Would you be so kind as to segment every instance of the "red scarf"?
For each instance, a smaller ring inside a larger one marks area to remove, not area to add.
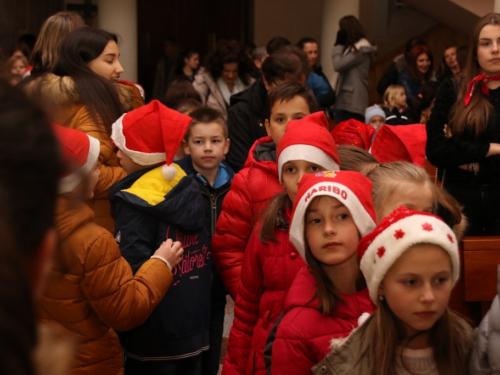
[[[473,94],[474,90],[474,85],[478,82],[480,82],[481,90],[485,95],[489,95],[489,89],[486,84],[489,82],[494,81],[500,81],[500,75],[489,76],[482,74],[479,75],[472,79],[468,86],[466,94],[464,98],[464,103],[466,107],[469,103]]]

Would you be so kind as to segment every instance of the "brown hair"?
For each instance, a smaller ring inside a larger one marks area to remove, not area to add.
[[[401,321],[393,313],[385,300],[379,302],[377,309],[368,323],[366,329],[367,339],[370,343],[369,355],[371,371],[369,375],[398,375],[395,359],[398,355],[398,347],[409,343],[416,336],[404,339],[404,327]],[[444,313],[429,331],[429,341],[432,345],[433,355],[439,375],[458,375],[467,373],[468,363],[468,355],[467,338],[464,332],[460,316],[446,309]]]
[[[351,15],[347,15],[340,19],[339,24],[339,28],[346,32],[347,41],[346,46],[352,46],[361,39],[366,37],[364,30],[359,20],[355,16]]]
[[[493,107],[478,88],[473,91],[469,106],[464,106],[464,98],[466,94],[468,86],[472,79],[480,73],[481,68],[477,60],[477,52],[480,33],[484,26],[489,25],[500,25],[500,14],[496,13],[489,13],[478,21],[475,27],[472,38],[472,42],[469,49],[465,66],[461,68],[460,76],[461,76],[457,100],[450,113],[450,119],[448,123],[449,128],[454,135],[460,135],[468,128],[473,130],[477,137],[484,132],[488,125],[488,121],[493,111]]]
[[[410,75],[413,79],[425,82],[429,81],[432,77],[433,73],[433,55],[430,49],[425,45],[417,45],[412,48],[408,54],[407,58],[408,64],[408,71]],[[423,74],[419,71],[417,67],[417,63],[418,57],[423,54],[426,54],[430,61],[430,66],[427,72]]]
[[[160,101],[165,105],[170,108],[175,108],[181,100],[188,99],[192,99],[197,101],[201,103],[202,101],[200,94],[194,88],[192,84],[189,80],[183,78],[179,78],[172,81],[169,85],[164,96]]]
[[[177,101],[175,105],[171,107],[173,109],[181,113],[189,115],[193,110],[203,107],[202,103],[194,99],[189,98],[185,98]]]
[[[360,173],[366,175],[373,169],[377,167],[379,163],[377,159],[371,154],[365,150],[358,147],[353,146],[349,145],[338,145],[337,150],[340,161],[340,170],[355,171]]]
[[[294,98],[298,96],[303,98],[306,102],[309,108],[309,112],[312,113],[317,110],[317,103],[314,95],[312,91],[306,86],[297,82],[289,82],[279,85],[278,85],[269,91],[267,100],[268,118],[270,117],[272,106],[277,102],[287,102]]]
[[[275,235],[275,229],[278,228],[285,231],[289,231],[289,222],[284,218],[283,213],[287,208],[291,209],[293,207],[293,203],[286,192],[280,192],[274,196],[265,210],[262,219],[262,226],[260,236],[261,242],[267,245],[269,241],[278,242],[278,241]]]
[[[200,124],[216,123],[222,127],[224,136],[227,140],[228,134],[228,130],[226,122],[223,117],[221,113],[217,110],[209,107],[202,107],[192,111],[189,115],[192,119],[189,125],[185,135],[184,140],[187,142],[189,139],[192,128],[197,125]]]
[[[296,47],[289,46],[285,46],[266,58],[262,66],[262,73],[263,77],[268,84],[276,84],[276,80],[287,81],[292,81],[299,82],[310,74],[310,69],[305,52]]]
[[[398,85],[390,84],[384,93],[383,98],[384,105],[390,109],[388,110],[392,110],[396,105],[395,106],[395,101],[396,95],[402,91],[406,93],[405,89],[402,85]]]

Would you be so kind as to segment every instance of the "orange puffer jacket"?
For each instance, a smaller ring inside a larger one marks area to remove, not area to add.
[[[39,302],[38,311],[40,320],[46,323],[55,321],[61,324],[78,343],[72,368],[71,375],[104,374],[110,375],[123,374],[123,354],[122,347],[114,330],[129,330],[143,323],[163,298],[172,283],[173,277],[165,263],[157,259],[150,259],[134,275],[127,261],[121,257],[120,250],[113,237],[109,232],[92,222],[93,214],[90,208],[82,203],[73,202],[68,198],[61,196],[58,200],[56,217],[60,240],[60,252],[49,274],[43,295]]]

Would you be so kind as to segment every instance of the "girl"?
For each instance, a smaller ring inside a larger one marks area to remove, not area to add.
[[[7,60],[2,78],[7,81],[10,85],[14,86],[18,84],[22,80],[27,68],[29,64],[27,59],[23,56],[13,56]]]
[[[80,130],[100,140],[100,150],[98,166],[100,171],[99,180],[95,190],[95,197],[90,204],[96,216],[95,222],[113,232],[114,222],[110,215],[110,205],[107,192],[109,187],[127,175],[118,164],[116,149],[110,140],[110,131],[112,123],[125,112],[143,105],[139,91],[133,86],[126,86],[116,82],[123,70],[119,61],[119,52],[116,35],[101,30],[84,27],[74,30],[62,43],[58,61],[52,73],[48,73],[33,80],[27,87],[28,93],[37,100],[42,100],[53,121],[64,126]]]
[[[432,53],[428,47],[424,45],[417,45],[409,52],[407,60],[408,60],[408,66],[398,75],[398,84],[403,86],[405,88],[407,99],[411,102],[413,98],[417,96],[421,86],[423,83],[436,80],[436,75],[433,69],[433,57]]]
[[[334,112],[334,119],[337,124],[341,122],[353,118],[363,122],[365,109],[368,105],[368,73],[369,67],[374,58],[374,53],[378,47],[372,46],[366,38],[362,25],[356,17],[350,15],[342,18],[339,22],[339,29],[332,56],[334,69],[339,73],[335,87],[336,99],[333,106]]]
[[[426,125],[427,135],[426,154],[431,163],[440,168],[445,168],[445,177],[444,186],[464,207],[464,212],[471,221],[466,235],[500,235],[500,212],[497,208],[500,203],[500,183],[498,170],[500,165],[500,134],[498,123],[500,116],[500,82],[498,78],[500,67],[498,62],[500,31],[500,14],[490,13],[482,18],[475,27],[466,65],[462,73],[462,78],[457,86],[452,80],[444,81],[437,94],[431,117]],[[447,137],[442,130],[447,123]]]
[[[336,146],[328,131],[328,121],[323,112],[317,112],[300,120],[290,121],[277,150],[279,178],[286,191],[274,197],[261,221],[254,229],[246,248],[241,274],[241,282],[235,305],[235,317],[229,338],[228,351],[223,368],[223,374],[266,374],[263,353],[267,338],[271,329],[282,311],[286,294],[295,276],[304,263],[302,259],[288,239],[288,232],[291,219],[291,210],[297,190],[297,185],[303,175],[324,170],[338,170],[339,161],[336,151]]]
[[[116,241],[109,232],[93,223],[93,212],[80,199],[91,199],[101,171],[98,167],[99,141],[79,131],[58,126],[54,126],[61,145],[66,164],[74,166],[76,170],[67,170],[59,182],[59,195],[56,207],[56,222],[61,249],[65,252],[54,262],[39,304],[39,317],[44,322],[58,322],[68,331],[78,344],[71,374],[95,373],[100,374],[123,374],[123,351],[114,329],[121,331],[131,329],[141,324],[160,302],[172,283],[173,278],[172,269],[181,261],[183,252],[180,242],[165,241],[147,262],[134,275],[127,261],[122,257]]]
[[[370,195],[371,183],[366,177],[356,172],[341,171],[339,172],[321,172],[314,175],[305,175],[300,182],[294,204],[293,218],[290,228],[290,239],[299,254],[304,258],[308,265],[300,270],[291,286],[284,305],[284,316],[278,326],[272,349],[271,371],[273,375],[288,374],[307,374],[313,365],[325,357],[331,340],[348,336],[362,314],[373,312],[374,308],[360,270],[356,248],[361,236],[370,232],[375,226],[375,214]]]
[[[337,149],[340,161],[340,170],[355,171],[360,173],[366,175],[372,170],[380,165],[377,160],[373,155],[361,148],[345,144],[343,145],[338,145]]]
[[[447,308],[452,289],[459,276],[459,256],[457,239],[449,227],[437,216],[399,207],[380,223],[376,229],[359,242],[358,251],[361,261],[360,266],[367,283],[372,301],[378,305],[378,310],[344,342],[332,341],[332,351],[325,360],[313,368],[315,374],[348,374],[377,375],[408,374],[454,375],[467,374],[468,359],[474,340],[472,329],[464,320]]]
[[[390,85],[386,90],[383,96],[384,105],[383,108],[386,115],[386,119],[385,123],[392,125],[405,125],[411,122],[410,115],[411,111],[408,107],[407,101],[407,97],[405,89],[402,85]]]
[[[366,175],[372,181],[372,197],[376,213],[378,223],[397,207],[402,206],[411,209],[426,212],[433,213],[443,218],[454,231],[459,240],[463,237],[467,222],[466,218],[462,214],[462,208],[454,198],[444,190],[441,189],[431,181],[425,169],[408,162],[392,162],[390,163],[384,163],[373,169]]]

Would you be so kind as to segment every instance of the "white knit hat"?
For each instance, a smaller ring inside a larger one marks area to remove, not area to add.
[[[384,111],[381,107],[377,105],[372,105],[374,106],[367,107],[365,111],[365,123],[369,124],[370,121],[372,117],[377,116],[381,116],[384,120],[385,123],[386,116]]]

